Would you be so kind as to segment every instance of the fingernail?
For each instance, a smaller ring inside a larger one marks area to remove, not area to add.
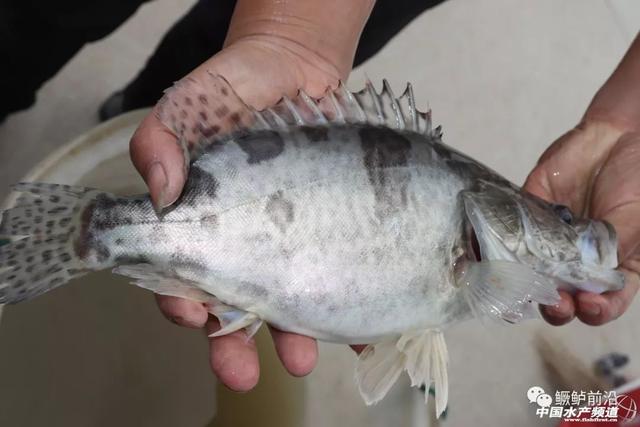
[[[601,309],[599,305],[591,303],[582,303],[581,306],[582,311],[586,314],[590,316],[596,316],[600,315],[601,311]]]
[[[153,162],[149,168],[146,181],[151,192],[156,195],[152,199],[153,206],[157,213],[161,213],[162,209],[169,205],[166,201],[166,192],[168,184],[167,175],[163,165],[159,162]]]

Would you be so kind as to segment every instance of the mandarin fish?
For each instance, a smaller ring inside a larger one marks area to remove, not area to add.
[[[185,154],[186,186],[174,205],[157,213],[148,195],[122,197],[93,189],[56,184],[22,183],[12,188],[20,194],[15,206],[3,212],[0,233],[12,241],[0,247],[0,302],[10,304],[30,299],[91,271],[113,268],[115,273],[133,278],[134,284],[160,294],[185,298],[203,303],[221,322],[215,337],[243,329],[250,338],[264,321],[280,329],[331,342],[368,345],[359,356],[355,375],[360,392],[368,405],[381,400],[404,370],[414,386],[434,386],[437,415],[445,410],[448,398],[447,353],[443,332],[450,325],[471,318],[491,317],[511,323],[535,316],[535,304],[556,304],[559,300],[557,289],[599,292],[622,289],[625,280],[618,270],[616,231],[607,223],[574,216],[567,207],[548,203],[524,191],[489,168],[444,144],[440,128],[432,128],[431,114],[417,111],[411,85],[396,99],[387,82],[379,94],[369,82],[361,92],[351,93],[341,85],[315,100],[302,91],[294,98],[283,98],[276,106],[258,112],[244,104],[225,79],[209,74],[207,81],[184,80],[168,91],[155,112],[176,135]]]

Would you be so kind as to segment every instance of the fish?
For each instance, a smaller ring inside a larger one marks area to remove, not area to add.
[[[264,322],[280,329],[330,342],[367,345],[358,357],[354,378],[367,405],[380,401],[405,370],[414,386],[434,386],[437,416],[443,413],[448,403],[448,355],[443,331],[461,321],[489,318],[513,324],[536,316],[536,304],[555,305],[559,300],[558,290],[602,292],[622,289],[625,277],[618,271],[616,231],[608,222],[575,216],[569,208],[542,200],[527,192],[483,164],[445,144],[441,128],[432,126],[431,113],[418,111],[411,85],[397,98],[386,79],[379,93],[370,81],[361,92],[349,92],[342,83],[316,100],[301,90],[294,98],[283,97],[275,106],[259,111],[247,106],[223,77],[211,74],[203,81],[184,79],[168,90],[157,108],[158,118],[174,132],[185,155],[186,184],[179,199],[170,207],[157,212],[148,195],[121,196],[83,187],[44,183],[19,183],[12,188],[19,196],[15,205],[1,213],[0,234],[12,241],[0,248],[0,303],[13,304],[39,296],[89,272],[108,269],[157,294],[181,297],[202,303],[222,327],[211,336],[221,336],[243,329],[250,338]]]

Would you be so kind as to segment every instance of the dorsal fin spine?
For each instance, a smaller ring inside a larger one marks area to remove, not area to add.
[[[264,112],[268,113],[273,120],[275,124],[278,128],[285,129],[288,127],[286,121],[272,108],[267,108]]]
[[[411,83],[407,83],[407,85],[403,97],[407,97],[408,102],[410,110],[410,115],[412,122],[412,129],[418,129],[418,123],[417,110],[415,104],[415,99]]]
[[[310,98],[302,88],[299,92],[299,96],[305,104],[313,113],[315,118],[316,124],[328,124],[328,120],[326,118],[322,113],[318,106],[314,100]]]
[[[296,124],[301,126],[307,124],[303,119],[298,110],[290,99],[286,96],[282,97],[282,101],[287,108],[294,119],[296,123]]]
[[[236,93],[224,77],[211,73],[206,73],[204,78],[197,79],[190,77],[176,83],[172,89],[167,90],[155,110],[158,118],[177,135],[178,141],[191,159],[186,159],[185,166],[202,152],[204,147],[230,138],[238,132],[273,129],[286,130],[291,126],[307,125],[311,126],[337,124],[369,124],[422,133],[431,138],[441,138],[441,128],[432,129],[431,111],[421,112],[417,110],[412,86],[408,83],[402,96],[396,98],[388,82],[384,79],[382,92],[378,94],[369,79],[363,90],[353,93],[347,90],[341,81],[335,89],[329,87],[322,98],[314,99],[300,89],[295,99],[284,97],[272,107],[257,111],[246,104]]]
[[[338,101],[335,96],[334,92],[328,89],[327,88],[327,93],[326,98],[327,96],[330,101],[332,106],[333,106],[335,115],[334,120],[335,121],[339,123],[346,123],[345,116],[344,112],[342,110]]]
[[[358,101],[354,93],[347,90],[342,82],[340,81],[338,89],[340,91],[341,95],[344,99],[348,99],[350,104],[351,104],[355,107],[357,115],[357,122],[366,122],[367,119],[367,115]]]
[[[376,110],[380,125],[386,124],[386,116],[383,108],[381,104],[379,95],[377,94],[375,89],[371,81],[367,78],[366,84],[366,88],[367,94],[371,97],[372,103]]]
[[[265,130],[270,128],[268,121],[263,116],[262,112],[256,111],[254,111],[254,116],[257,124],[255,127],[258,129]]]
[[[403,130],[406,128],[406,124],[402,114],[401,108],[399,103],[393,92],[387,79],[383,79],[383,93],[389,98],[391,107],[395,114],[396,122],[398,128]]]

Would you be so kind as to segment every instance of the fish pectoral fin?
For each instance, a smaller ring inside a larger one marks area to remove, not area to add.
[[[443,334],[440,330],[429,329],[422,331],[403,334],[399,339],[368,345],[359,356],[356,368],[356,380],[361,394],[367,405],[374,404],[384,397],[396,381],[402,371],[406,370],[411,380],[411,385],[417,387],[426,386],[425,399],[426,404],[429,395],[428,390],[433,382],[435,390],[436,410],[438,418],[446,409],[448,398],[448,376],[447,372],[448,356]]]
[[[469,263],[466,272],[459,278],[459,284],[464,287],[464,294],[470,307],[476,316],[488,315],[511,323],[515,323],[532,316],[531,304],[535,303],[547,305],[557,304],[560,300],[555,284],[550,280],[535,272],[529,267],[523,264],[498,260]]]
[[[177,277],[170,272],[163,271],[150,264],[138,264],[134,265],[120,266],[114,269],[113,273],[129,277],[135,279],[132,283],[142,288],[150,290],[156,294],[177,297],[199,302],[205,304],[209,313],[217,317],[221,325],[221,329],[210,335],[210,337],[216,337],[232,333],[244,328],[249,339],[257,332],[262,324],[262,320],[256,315],[225,304],[212,295],[200,288],[196,282]]]

